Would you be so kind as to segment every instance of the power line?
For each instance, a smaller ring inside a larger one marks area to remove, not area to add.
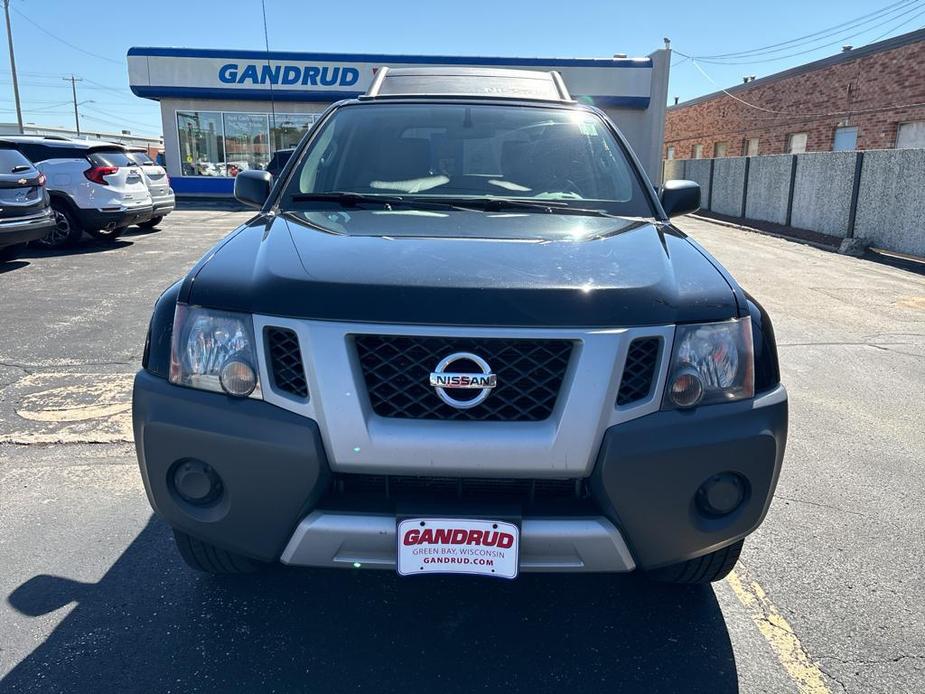
[[[846,40],[859,36],[880,27],[908,14],[922,8],[918,3],[902,13],[895,15],[884,21],[850,35],[842,36],[835,41],[819,45],[809,49],[785,55],[754,60],[733,61],[727,60],[715,60],[695,58],[705,63],[724,65],[750,65],[768,62],[773,62],[787,59],[807,54],[841,43]],[[915,15],[912,19],[919,16],[925,12],[921,12]]]
[[[877,112],[887,110],[900,110],[925,106],[925,102],[895,105],[886,105],[881,107],[866,109],[853,109],[823,113],[813,113],[801,112],[797,113],[766,108],[749,102],[739,97],[722,87],[701,67],[696,59],[676,50],[680,55],[691,58],[691,62],[706,79],[719,88],[722,93],[740,103],[750,108],[777,116],[812,118],[828,118],[850,114],[856,115]]]
[[[916,19],[924,14],[925,14],[925,9],[923,11],[915,15],[909,19],[902,23],[893,27],[886,32],[882,34],[870,41],[866,45],[872,44],[877,42],[884,38],[898,29],[909,24]],[[918,27],[920,29],[924,27]]]
[[[872,21],[912,3],[916,4],[920,0],[900,0],[878,10],[827,28],[789,40],[745,51],[711,55],[697,56],[698,59],[743,58],[747,56],[769,52],[777,52],[795,47],[793,44],[801,44],[812,43],[840,31],[850,30],[857,26]]]
[[[151,123],[144,122],[137,120],[124,118],[120,116],[114,116],[120,118],[123,124],[133,125],[136,127],[143,127],[147,128],[152,127]],[[83,110],[89,109],[92,113],[102,114],[101,115],[114,117],[112,116],[114,115],[92,107],[83,106]]]
[[[52,33],[18,10],[14,6],[13,10],[18,15],[47,35],[72,49],[90,56],[118,65],[122,65],[125,63],[110,58],[84,49]]]

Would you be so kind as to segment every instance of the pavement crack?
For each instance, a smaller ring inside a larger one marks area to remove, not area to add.
[[[895,656],[891,656],[879,658],[872,658],[868,659],[862,658],[844,658],[832,655],[827,655],[819,656],[817,660],[832,660],[844,665],[882,665],[900,662],[907,659],[916,660],[925,660],[925,655],[913,654],[902,654]]]
[[[778,494],[774,497],[780,500],[809,505],[837,511],[843,513],[864,517],[867,515],[860,512],[853,511],[830,505],[806,500],[787,497]]]
[[[42,371],[53,369],[70,368],[77,368],[91,366],[131,366],[140,364],[141,355],[130,355],[127,361],[75,361],[65,360],[61,362],[49,364],[22,364],[11,362],[0,361],[0,366],[17,369],[22,371],[28,375],[33,375]]]
[[[35,372],[32,370],[34,367],[22,365],[16,363],[0,361],[0,366],[5,367],[16,369],[21,371],[27,375],[31,375]]]

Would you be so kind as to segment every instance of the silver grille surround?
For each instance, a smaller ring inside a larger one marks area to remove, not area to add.
[[[306,320],[254,315],[255,334],[263,334],[265,327],[286,327],[297,334],[311,398],[302,403],[268,386],[264,391],[265,401],[318,422],[331,470],[344,473],[553,478],[590,476],[605,429],[656,411],[660,406],[674,331],[674,325],[603,329],[535,328],[501,328],[371,324]],[[352,334],[417,336],[554,339],[571,340],[576,344],[552,416],[537,422],[461,421],[394,419],[377,416],[369,405],[364,376],[351,341]],[[659,336],[663,343],[654,386],[647,397],[624,407],[615,404],[629,345],[634,338]],[[258,352],[261,383],[273,384],[264,350]]]

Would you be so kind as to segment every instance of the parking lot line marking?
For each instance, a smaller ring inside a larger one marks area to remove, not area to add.
[[[821,671],[808,655],[791,626],[772,602],[762,587],[750,577],[747,569],[741,564],[727,576],[726,581],[772,649],[801,694],[832,694]]]

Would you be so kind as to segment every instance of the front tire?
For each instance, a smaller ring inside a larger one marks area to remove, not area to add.
[[[144,229],[150,229],[154,228],[160,224],[163,220],[163,216],[156,216],[144,222],[139,223],[137,226]]]
[[[88,233],[96,239],[105,243],[112,243],[122,235],[129,227],[126,226],[107,229],[87,229]]]
[[[180,554],[186,564],[191,568],[198,571],[218,575],[230,575],[254,573],[260,568],[260,564],[250,558],[227,551],[192,537],[178,529],[173,529],[176,544]]]
[[[52,208],[55,220],[55,225],[44,238],[35,241],[38,245],[47,248],[58,248],[75,246],[79,241],[84,231],[66,204],[59,202],[52,202]]]
[[[706,584],[722,580],[730,573],[738,560],[744,544],[744,539],[724,548],[698,558],[657,569],[648,573],[648,577],[658,582],[677,584]]]

